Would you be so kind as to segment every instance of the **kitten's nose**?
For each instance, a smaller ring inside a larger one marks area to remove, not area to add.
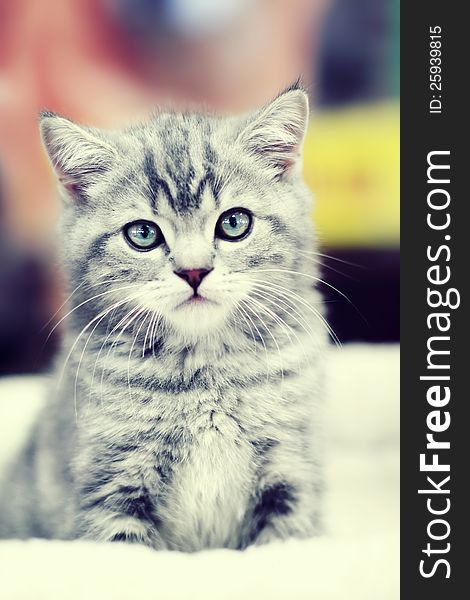
[[[183,279],[196,291],[205,276],[213,270],[211,269],[190,269],[188,270],[183,270],[175,271],[175,274]]]

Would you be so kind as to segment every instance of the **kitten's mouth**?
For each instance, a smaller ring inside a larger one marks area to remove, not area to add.
[[[177,308],[180,308],[186,306],[193,306],[200,305],[215,304],[215,302],[209,299],[208,298],[197,293],[194,294],[194,295],[188,298],[178,305]]]
[[[197,304],[207,302],[208,300],[204,297],[197,294],[195,294],[187,300],[186,303],[193,304]]]

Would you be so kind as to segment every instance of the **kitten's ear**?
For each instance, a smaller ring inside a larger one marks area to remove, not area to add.
[[[91,131],[51,112],[43,112],[40,116],[40,130],[42,141],[47,152],[55,172],[64,190],[75,199],[84,199],[86,195],[86,188],[104,172],[108,170],[116,157],[116,150]]]
[[[308,96],[299,84],[295,84],[279,95],[275,100],[252,116],[249,122],[245,127],[239,138],[249,152],[265,160],[274,169],[276,177],[281,177],[288,174],[300,161],[302,146],[308,123]]]

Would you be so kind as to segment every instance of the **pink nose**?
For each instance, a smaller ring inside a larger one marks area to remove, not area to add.
[[[174,271],[176,272],[174,273],[183,279],[196,291],[205,276],[210,273],[212,269],[191,269],[187,270]]]

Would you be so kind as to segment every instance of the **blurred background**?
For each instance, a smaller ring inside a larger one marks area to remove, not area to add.
[[[83,123],[104,127],[116,126],[145,115],[157,104],[170,100],[177,107],[202,104],[226,113],[241,112],[266,102],[301,75],[311,94],[312,118],[305,146],[305,177],[316,197],[315,220],[322,242],[323,278],[349,298],[350,302],[325,285],[329,320],[342,342],[355,341],[384,342],[399,340],[399,0],[48,0],[0,0],[0,374],[36,372],[47,368],[59,341],[58,334],[47,341],[41,329],[62,302],[61,284],[51,249],[59,207],[55,184],[39,140],[36,114],[45,107]]]

